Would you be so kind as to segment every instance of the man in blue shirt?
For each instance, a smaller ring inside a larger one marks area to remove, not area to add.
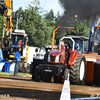
[[[21,49],[20,47],[19,50],[15,52],[15,55],[14,56],[16,61],[14,71],[14,75],[17,75],[19,67],[19,63],[21,59],[20,57],[20,53]]]

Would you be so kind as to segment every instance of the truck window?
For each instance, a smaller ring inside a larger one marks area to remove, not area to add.
[[[23,36],[19,35],[13,35],[12,42],[12,47],[21,47],[23,39]]]

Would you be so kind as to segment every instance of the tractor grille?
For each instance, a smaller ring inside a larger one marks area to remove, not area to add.
[[[55,57],[57,56],[51,56],[51,61],[55,61]]]

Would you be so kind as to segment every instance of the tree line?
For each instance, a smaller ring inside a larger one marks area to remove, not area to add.
[[[65,10],[64,14],[65,15],[61,17],[59,14],[59,11],[57,15],[54,15],[54,13],[52,9],[51,8],[50,12],[46,12],[38,5],[40,4],[39,0],[35,0],[35,1],[33,0],[33,3],[32,1],[24,11],[21,7],[15,12],[13,12],[20,15],[20,14],[24,15],[20,17],[18,19],[18,29],[21,30],[25,30],[26,34],[27,34],[29,39],[28,44],[30,46],[38,47],[42,47],[45,45],[43,44],[51,45],[52,41],[52,34],[54,29],[58,26],[65,26],[69,27],[71,26],[76,28],[74,30],[62,29],[63,30],[59,29],[56,33],[55,37],[55,41],[58,37],[60,37],[59,35],[60,33],[62,37],[64,34],[65,33],[72,35],[78,35],[85,36],[89,37],[91,24],[92,20],[90,19],[83,21],[85,20],[79,20],[75,21],[74,18],[75,17],[68,19],[69,17],[68,11],[67,13]],[[2,37],[3,25],[3,16],[0,16],[0,41]],[[13,30],[16,29],[16,22],[17,18],[13,15],[14,16],[13,19],[13,23],[14,25]],[[35,7],[31,5],[35,4]],[[63,17],[66,16],[65,18]]]

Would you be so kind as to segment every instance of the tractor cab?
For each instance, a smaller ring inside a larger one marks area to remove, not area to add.
[[[89,38],[83,36],[79,36],[67,35],[67,37],[71,37],[75,42],[75,47],[74,45],[75,50],[80,51],[82,53],[87,53],[88,49],[88,44]],[[69,42],[72,49],[73,44],[71,40],[69,40]]]

